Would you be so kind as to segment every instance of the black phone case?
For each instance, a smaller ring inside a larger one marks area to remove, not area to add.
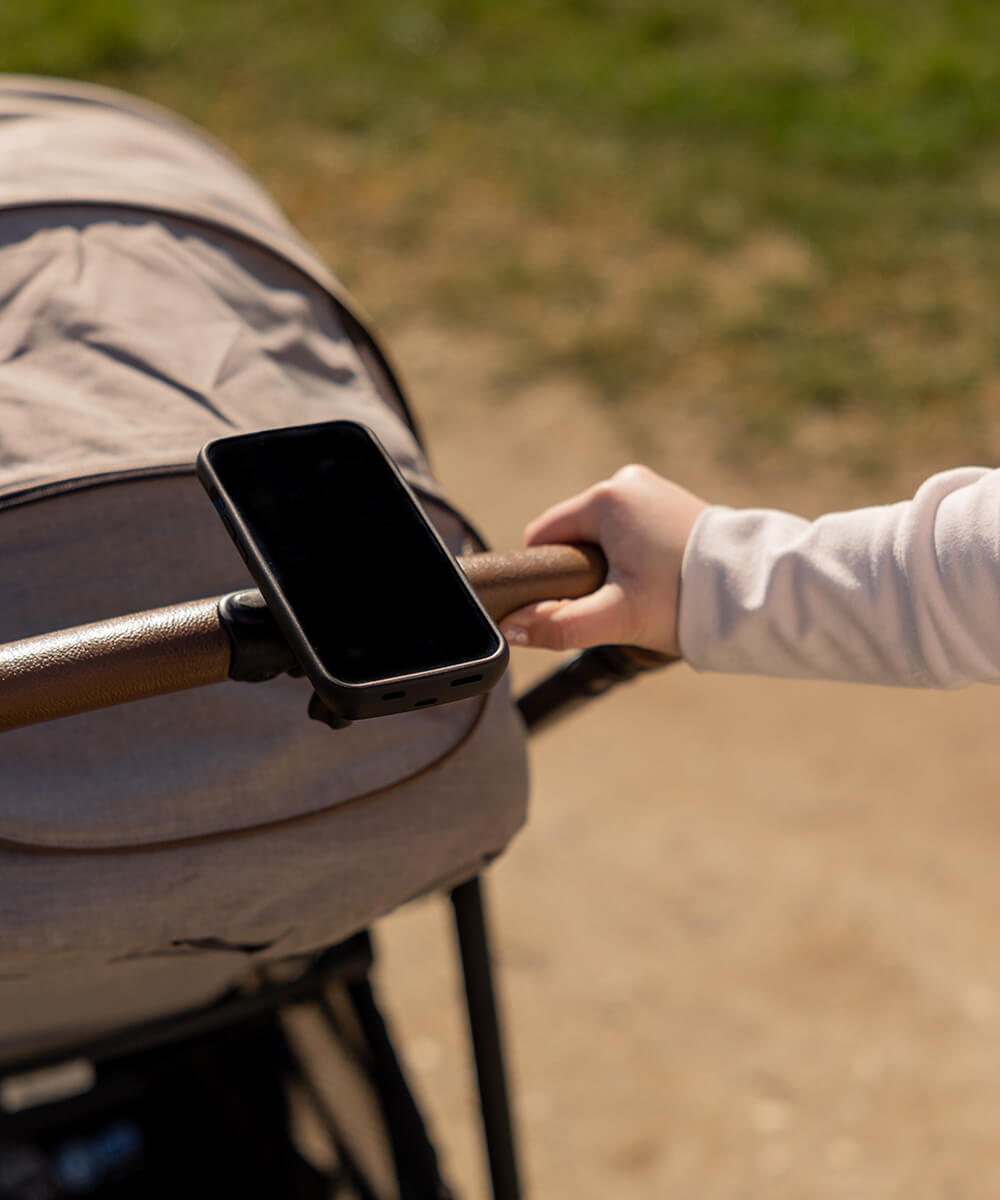
[[[497,650],[488,657],[462,661],[436,670],[380,678],[366,683],[348,683],[333,676],[317,656],[307,634],[268,565],[263,549],[257,546],[240,514],[239,505],[227,490],[212,461],[216,446],[243,438],[263,438],[269,433],[280,434],[286,430],[277,429],[215,440],[206,444],[198,455],[196,472],[261,592],[280,629],[321,701],[337,716],[349,721],[408,711],[460,700],[491,690],[501,680],[510,659],[507,644],[397,466],[371,430],[354,422],[331,422],[316,426],[297,427],[303,431],[337,425],[349,425],[367,435],[406,493],[427,532],[453,565],[456,586],[462,588],[470,597],[496,636]]]

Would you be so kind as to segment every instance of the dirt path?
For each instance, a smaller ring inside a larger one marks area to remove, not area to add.
[[[698,676],[683,666],[633,686],[540,738],[532,750],[535,781],[532,822],[489,877],[530,1195],[547,1200],[614,1198],[954,1200],[1000,1195],[1000,1166],[993,1148],[1000,1111],[1000,957],[997,952],[1000,743],[995,695],[984,688],[947,696]],[[522,394],[509,405],[484,405],[477,396],[485,347],[448,347],[429,333],[411,331],[394,343],[430,432],[439,472],[497,545],[516,544],[522,523],[546,503],[612,469],[633,453],[602,413],[581,409],[573,393]],[[383,982],[454,1177],[471,1198],[485,1194],[447,913],[429,901],[394,916],[382,927]],[[711,487],[713,468],[682,445],[656,461],[696,486]],[[552,662],[522,654],[516,668],[523,679]]]

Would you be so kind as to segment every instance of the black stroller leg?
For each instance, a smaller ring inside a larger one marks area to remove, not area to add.
[[[348,992],[370,1056],[373,1082],[378,1092],[392,1149],[400,1191],[400,1200],[454,1200],[453,1194],[441,1177],[437,1156],[396,1054],[384,1019],[376,1004],[370,980],[366,977],[348,984]]]
[[[463,970],[486,1142],[494,1200],[520,1200],[521,1194],[512,1116],[506,1076],[489,947],[489,939],[480,878],[476,877],[454,889],[451,893]]]

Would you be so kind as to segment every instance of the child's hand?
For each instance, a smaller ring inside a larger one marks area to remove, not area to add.
[[[681,563],[691,528],[707,503],[641,465],[623,467],[611,478],[549,509],[525,529],[525,545],[552,543],[597,543],[608,559],[607,581],[597,592],[577,600],[546,601],[519,609],[504,620],[501,627],[511,644],[556,649],[580,648],[601,644],[632,644],[674,656],[678,656],[677,624]]]

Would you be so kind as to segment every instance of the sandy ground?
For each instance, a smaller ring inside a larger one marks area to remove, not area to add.
[[[680,666],[632,685],[540,737],[532,747],[534,791],[532,821],[488,877],[528,1195],[549,1200],[617,1197],[929,1200],[1000,1196],[1000,958],[996,951],[1000,810],[995,802],[1000,757],[995,696],[984,688],[945,695],[703,676]],[[497,546],[518,544],[521,525],[544,505],[610,471],[635,452],[604,415],[555,388],[498,405],[481,402],[479,352],[413,329],[394,343],[430,435],[439,473]],[[487,1195],[447,907],[432,899],[396,914],[381,925],[381,983],[453,1180],[467,1198]],[[649,450],[654,463],[717,498],[749,499],[682,439]],[[524,680],[553,664],[548,657],[521,653],[515,669]]]

